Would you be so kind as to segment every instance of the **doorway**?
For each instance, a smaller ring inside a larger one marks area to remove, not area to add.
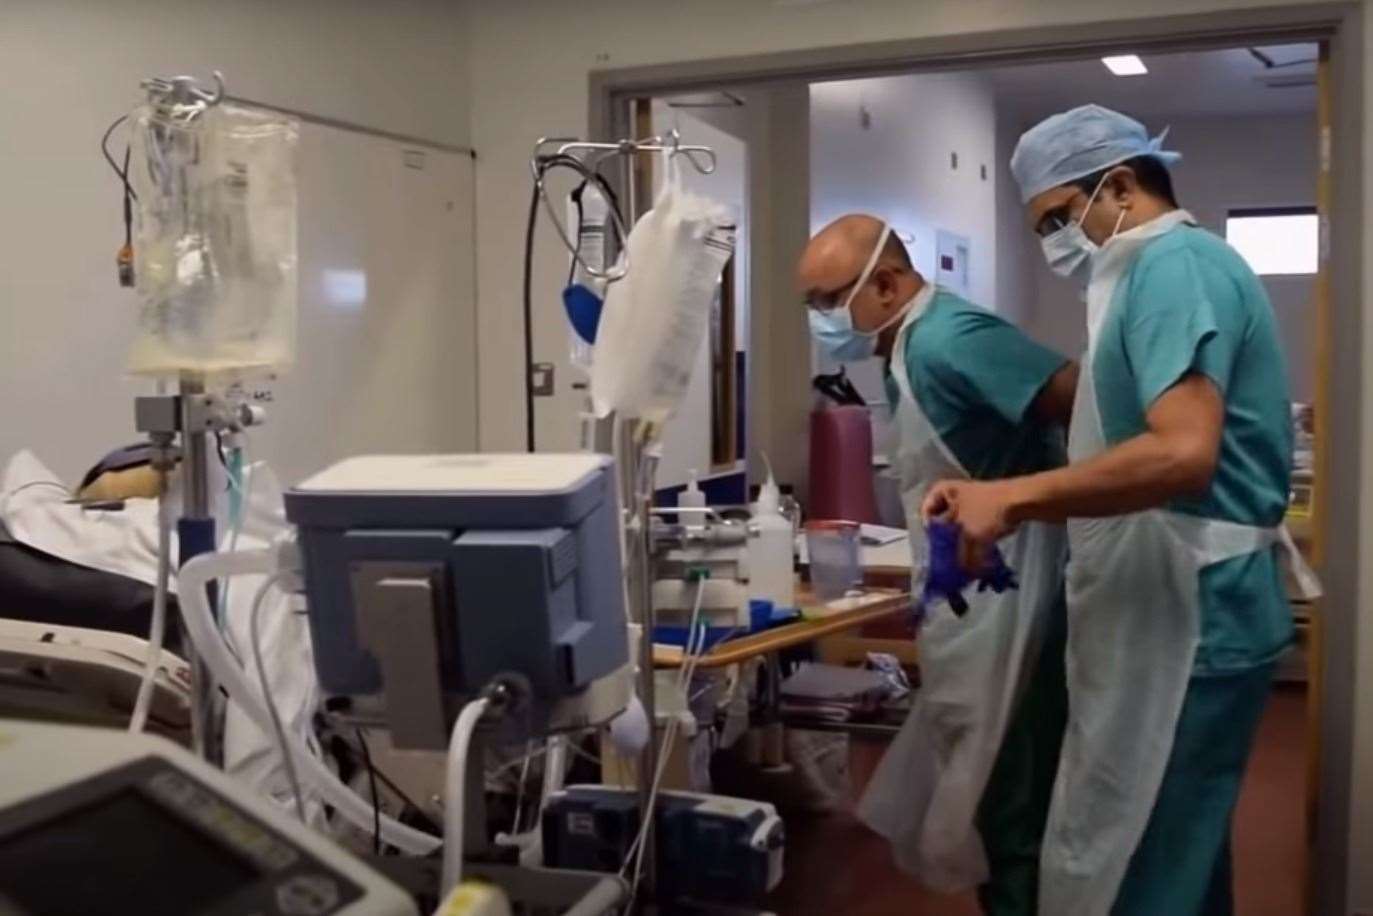
[[[1203,227],[1234,244],[1261,279],[1273,307],[1288,365],[1294,439],[1292,500],[1287,523],[1312,561],[1314,494],[1324,482],[1316,479],[1315,405],[1323,376],[1316,355],[1319,253],[1318,184],[1318,72],[1321,45],[1310,42],[1137,55],[1123,60],[1095,58],[820,82],[810,84],[811,189],[810,228],[814,232],[845,212],[862,211],[887,219],[924,276],[1019,325],[1030,336],[1066,357],[1079,358],[1086,345],[1086,320],[1080,285],[1045,270],[1037,238],[1026,230],[1017,188],[1007,166],[1018,136],[1045,117],[1090,101],[1131,114],[1184,157],[1171,171],[1179,201]],[[1309,659],[1318,608],[1293,597],[1298,643],[1284,658],[1277,688],[1270,700],[1237,812],[1235,860],[1237,908],[1245,914],[1282,916],[1303,911],[1306,850],[1308,723],[1315,721]],[[887,453],[884,417],[891,413],[881,359],[846,366],[873,411],[876,455]],[[900,519],[899,487],[881,467],[876,475],[882,515]],[[815,373],[837,371],[827,360],[816,359]],[[908,899],[912,891],[893,877],[890,886]],[[941,906],[972,905],[969,898]],[[870,867],[865,881],[880,880]]]
[[[1209,15],[1086,27],[1065,34],[1040,32],[998,33],[739,60],[705,62],[595,74],[592,79],[592,130],[607,137],[622,134],[624,100],[694,90],[764,86],[770,93],[801,85],[917,73],[946,75],[959,70],[1025,69],[1050,64],[1102,67],[1101,57],[1134,52],[1145,58],[1203,52],[1261,50],[1303,53],[1324,43],[1327,132],[1316,129],[1314,112],[1286,112],[1310,120],[1309,136],[1318,162],[1317,185],[1290,202],[1221,203],[1203,223],[1230,233],[1232,220],[1310,214],[1279,212],[1320,206],[1319,182],[1348,187],[1357,202],[1362,148],[1359,107],[1361,22],[1357,11],[1341,7],[1306,10],[1292,7],[1246,14],[1243,35],[1223,17]],[[1308,641],[1307,677],[1320,706],[1308,714],[1306,697],[1298,695],[1296,733],[1308,722],[1314,739],[1302,742],[1300,762],[1311,757],[1310,808],[1297,814],[1298,826],[1309,821],[1309,913],[1343,912],[1347,859],[1357,557],[1357,499],[1325,499],[1323,493],[1356,493],[1359,482],[1359,254],[1362,229],[1356,204],[1317,212],[1322,272],[1307,284],[1318,289],[1306,321],[1294,322],[1294,333],[1309,333],[1308,351],[1316,370],[1307,390],[1314,407],[1313,482],[1309,529],[1327,593],[1317,619],[1325,637]],[[782,246],[766,251],[753,251],[755,326],[786,319],[768,309],[787,307]],[[802,431],[806,404],[778,398],[778,378],[772,378],[771,398],[753,408],[773,418],[760,437],[774,446],[789,432]],[[1033,305],[1015,304],[1018,318],[1040,333],[1059,333],[1062,314],[1047,315],[1040,307],[1041,285],[1036,281]],[[1078,82],[1079,101],[1098,101],[1134,114],[1128,101],[1114,103],[1101,90],[1107,78],[1095,72],[1091,80]],[[969,282],[976,287],[981,239],[956,227],[941,227],[967,241]],[[994,267],[995,301],[1002,304],[1005,270]],[[988,164],[1004,167],[1005,153],[994,130],[998,145]],[[991,251],[1015,260],[1026,255],[992,243]],[[1262,86],[1268,91],[1303,89],[1319,99],[1313,87]],[[1194,82],[1188,95],[1205,94],[1206,82]],[[757,364],[770,360],[765,349],[752,355]],[[755,237],[762,238],[764,223],[755,216]],[[1276,71],[1291,69],[1270,54]],[[795,229],[768,224],[770,234]],[[1331,531],[1345,531],[1344,541],[1328,537]],[[771,271],[772,286],[756,277]],[[796,344],[773,332],[781,345]],[[1288,74],[1267,74],[1272,83]]]

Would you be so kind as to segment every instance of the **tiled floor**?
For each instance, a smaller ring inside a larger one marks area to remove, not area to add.
[[[1237,813],[1235,833],[1236,916],[1301,916],[1303,881],[1305,854],[1305,795],[1306,713],[1304,692],[1281,687],[1270,699]],[[972,894],[951,898],[926,891],[893,867],[886,844],[844,814],[806,821],[789,818],[786,878],[769,904],[781,916],[976,916],[979,911]],[[854,771],[864,766],[864,753],[858,752]]]

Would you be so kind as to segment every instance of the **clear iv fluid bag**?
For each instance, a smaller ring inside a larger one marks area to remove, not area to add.
[[[136,374],[214,373],[248,369],[279,369],[294,359],[297,304],[297,208],[296,157],[299,129],[294,118],[222,103],[207,109],[191,120],[175,119],[149,105],[137,111],[130,179],[138,196],[138,224],[134,244],[136,282],[141,302],[137,334],[130,353],[129,369]]]

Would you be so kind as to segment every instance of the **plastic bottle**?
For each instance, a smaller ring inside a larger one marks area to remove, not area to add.
[[[794,533],[792,523],[781,511],[781,494],[770,467],[768,477],[752,507],[751,537],[749,543],[750,599],[770,600],[776,609],[795,607],[793,555]]]
[[[689,471],[689,481],[686,487],[678,497],[677,507],[699,510],[706,508],[706,497],[698,485],[698,473],[694,469]],[[688,528],[703,528],[706,523],[705,512],[694,511],[682,514],[680,522]]]

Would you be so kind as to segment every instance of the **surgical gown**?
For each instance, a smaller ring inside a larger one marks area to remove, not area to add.
[[[1068,360],[1029,339],[1023,332],[996,315],[942,289],[907,339],[906,360],[912,393],[940,437],[974,479],[996,479],[1041,471],[1062,465],[1065,460],[1063,430],[1037,422],[1029,416],[1031,405],[1048,381]],[[1047,629],[1038,665],[1003,738],[1001,749],[979,806],[978,825],[991,875],[978,894],[985,912],[997,916],[1034,914],[1037,895],[1039,853],[1067,715],[1064,664],[1066,611],[1061,597]],[[889,378],[889,397],[897,397]]]
[[[1293,444],[1286,368],[1273,311],[1261,282],[1236,251],[1216,236],[1196,226],[1183,225],[1147,244],[1120,283],[1092,365],[1104,433],[1112,446],[1147,430],[1146,413],[1156,399],[1188,373],[1204,374],[1222,394],[1225,406],[1218,462],[1211,486],[1201,495],[1169,504],[1174,511],[1264,527],[1280,525],[1286,510]],[[1131,860],[1113,912],[1117,914],[1230,914],[1230,822],[1277,656],[1292,642],[1293,622],[1275,547],[1219,563],[1202,571],[1200,583],[1202,633],[1187,694],[1177,725],[1167,769],[1144,835]]]

